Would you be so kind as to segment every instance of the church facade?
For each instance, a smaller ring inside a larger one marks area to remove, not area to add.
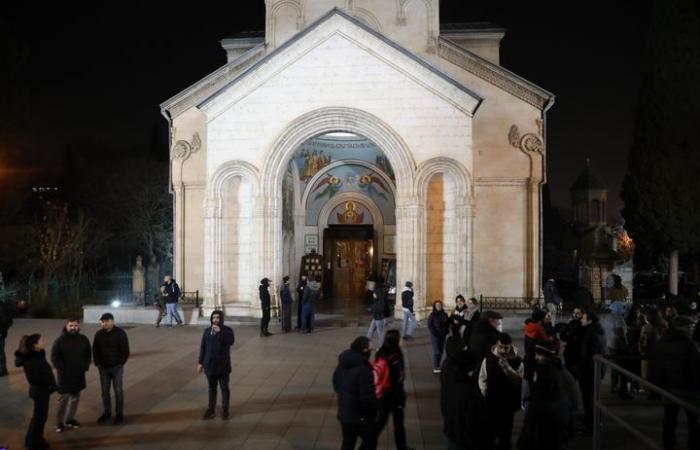
[[[268,0],[265,32],[243,34],[222,40],[229,63],[160,106],[170,125],[172,190],[175,202],[174,273],[183,290],[201,292],[204,313],[223,307],[227,315],[256,316],[260,313],[257,288],[260,278],[269,277],[276,286],[288,274],[294,284],[301,274],[322,277],[325,299],[341,299],[346,303],[362,296],[367,279],[382,277],[399,287],[412,280],[418,314],[427,312],[437,298],[453,305],[455,296],[539,297],[541,284],[541,187],[545,180],[546,113],[553,103],[553,95],[499,66],[499,44],[506,31],[484,23],[440,25],[439,0]]]

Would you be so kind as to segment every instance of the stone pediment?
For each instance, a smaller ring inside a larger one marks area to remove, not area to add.
[[[285,69],[293,65],[302,58],[312,55],[315,49],[336,40],[352,43],[353,48],[359,49],[372,58],[371,63],[391,66],[396,72],[420,85],[467,115],[473,116],[482,100],[480,96],[433,65],[354,18],[335,8],[282,45],[257,61],[197,104],[197,107],[206,113],[210,120],[216,117],[271,79],[284,73]]]

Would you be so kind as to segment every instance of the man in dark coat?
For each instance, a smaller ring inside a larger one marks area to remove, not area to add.
[[[582,434],[591,434],[593,427],[593,392],[595,379],[594,360],[594,355],[607,353],[607,340],[605,331],[599,322],[597,315],[590,310],[583,312],[581,320],[581,325],[584,329],[581,342],[581,349],[579,361],[573,368],[575,374],[578,380],[581,391],[584,410],[584,428],[578,431]]]
[[[561,340],[566,343],[563,355],[566,368],[575,376],[573,368],[577,365],[580,359],[581,347],[581,343],[584,329],[581,325],[582,308],[575,307],[572,314],[572,318],[565,327],[560,327],[561,330],[560,335]]]
[[[690,337],[693,320],[685,316],[677,316],[671,322],[670,327],[656,344],[655,350],[652,356],[652,382],[660,386],[679,397],[694,404],[700,404],[700,353],[697,346]],[[664,406],[663,439],[665,449],[676,449],[676,430],[677,420],[680,409],[678,405],[668,404]],[[688,426],[688,448],[695,449],[700,448],[700,431],[698,427],[698,416],[687,409],[686,414]]]
[[[85,373],[89,368],[92,355],[90,343],[87,337],[81,334],[78,319],[68,319],[59,338],[54,342],[51,353],[51,362],[57,371],[59,400],[56,423],[56,432],[62,432],[69,428],[80,428],[80,423],[75,419],[80,397],[80,393],[86,386]]]
[[[177,283],[169,274],[164,277],[164,282],[162,292],[166,305],[167,313],[169,317],[169,326],[173,326],[173,317],[179,326],[184,324],[177,310],[177,305],[180,295],[180,289]]]
[[[259,290],[259,299],[260,297],[262,316],[261,320],[260,337],[267,337],[272,335],[268,330],[271,314],[271,297],[269,291],[269,285],[271,280],[267,278],[263,278],[260,283]]]
[[[383,288],[381,282],[377,281],[375,288],[372,294],[373,300],[371,307],[371,320],[366,337],[371,340],[376,331],[378,338],[378,347],[383,346],[385,321],[385,301]]]
[[[297,295],[297,324],[296,329],[301,331],[302,327],[302,307],[303,297],[304,291],[308,283],[306,275],[301,277],[296,289]]]
[[[279,288],[279,294],[281,306],[281,320],[282,330],[285,332],[291,332],[291,309],[293,300],[289,285],[289,276],[283,276],[283,282]]]
[[[197,370],[206,374],[208,383],[208,407],[203,416],[204,420],[213,418],[215,414],[217,391],[217,384],[220,388],[222,395],[222,419],[226,421],[229,417],[229,401],[230,397],[229,380],[231,369],[230,349],[235,340],[233,329],[224,325],[224,316],[222,311],[217,310],[212,312],[210,319],[211,326],[204,330],[201,342]]]
[[[414,299],[413,284],[411,281],[407,281],[401,293],[402,306],[403,316],[402,335],[404,339],[412,339],[412,335],[415,330],[417,324],[414,314]]]
[[[97,331],[93,340],[93,360],[100,373],[103,413],[98,419],[98,423],[103,423],[111,419],[111,402],[110,387],[113,386],[115,397],[115,424],[123,424],[123,406],[124,402],[123,381],[124,366],[128,359],[130,351],[126,331],[114,325],[114,316],[110,313],[105,313],[100,317],[101,329]]]
[[[341,424],[343,440],[341,450],[354,450],[358,437],[362,440],[362,449],[372,450],[376,449],[377,439],[374,421],[377,413],[378,404],[375,394],[374,373],[369,361],[370,351],[370,340],[362,335],[354,340],[349,350],[345,350],[339,355],[338,364],[333,375],[333,386],[338,398],[338,410],[337,417]]]
[[[494,311],[486,311],[474,328],[471,335],[468,348],[479,368],[483,360],[491,351],[493,347],[497,342],[501,333],[503,316],[499,313]]]
[[[9,329],[13,323],[13,318],[16,308],[13,301],[7,300],[0,300],[0,377],[7,376],[8,374],[6,363],[5,342]]]
[[[315,310],[316,304],[321,300],[321,277],[317,275],[306,287],[305,285],[302,301],[302,326],[301,331],[307,334],[312,333],[314,329],[315,315]]]

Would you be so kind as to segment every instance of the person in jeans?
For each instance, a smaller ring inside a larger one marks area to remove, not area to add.
[[[229,420],[229,401],[230,397],[229,380],[231,369],[230,350],[235,340],[233,329],[224,325],[224,316],[222,311],[214,310],[210,317],[211,326],[204,330],[200,346],[197,370],[206,374],[208,383],[208,407],[202,419],[207,420],[213,418],[215,414],[217,391],[219,385],[222,395],[222,420]]]
[[[401,294],[403,317],[402,335],[405,340],[412,339],[412,335],[416,327],[416,321],[413,309],[414,303],[413,299],[414,295],[413,288],[413,283],[407,280]]]
[[[80,398],[80,392],[86,388],[85,372],[89,369],[92,356],[91,346],[87,337],[80,333],[80,327],[77,319],[68,319],[59,338],[54,342],[51,353],[51,362],[57,371],[58,379],[58,393],[60,394],[56,419],[56,432],[63,432],[68,428],[80,428],[81,425],[75,418]]]
[[[177,310],[177,305],[180,295],[180,289],[177,283],[169,274],[164,277],[164,283],[162,287],[162,294],[166,304],[167,313],[169,317],[169,326],[172,327],[173,323],[174,318],[179,326],[184,324]]]
[[[385,310],[385,301],[381,283],[378,280],[372,293],[373,303],[372,301],[371,311],[372,319],[368,328],[367,337],[371,341],[375,332],[378,334],[379,348],[383,345],[384,336],[385,316],[384,314]]]
[[[432,347],[433,367],[433,373],[440,373],[440,367],[446,338],[449,331],[449,321],[447,313],[444,311],[443,304],[439,299],[433,303],[433,309],[428,319],[428,326],[430,333]]]
[[[111,419],[111,398],[110,387],[114,389],[115,403],[115,425],[124,423],[123,412],[124,399],[123,388],[123,378],[124,366],[129,356],[129,344],[126,332],[114,324],[114,316],[110,313],[105,313],[100,317],[101,329],[96,332],[93,342],[93,359],[95,366],[99,369],[101,388],[103,412],[98,419],[98,423],[103,423]]]
[[[50,447],[43,436],[44,426],[48,417],[50,394],[56,391],[56,384],[53,372],[45,356],[45,344],[40,334],[24,335],[20,341],[18,349],[15,353],[15,367],[23,367],[29,386],[29,395],[34,401],[33,415],[29,425],[25,439],[25,446],[29,449],[44,449]]]

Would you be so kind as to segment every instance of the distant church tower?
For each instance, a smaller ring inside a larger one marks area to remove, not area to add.
[[[587,166],[572,185],[570,189],[572,196],[573,219],[575,224],[580,227],[585,228],[607,224],[607,200],[608,190],[604,184],[593,174],[590,168],[590,161],[587,159]]]

